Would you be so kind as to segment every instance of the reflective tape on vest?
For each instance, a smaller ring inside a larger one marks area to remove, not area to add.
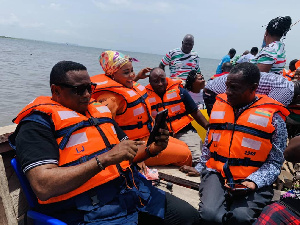
[[[181,108],[180,105],[178,105],[171,108],[172,113],[179,111],[180,111]]]
[[[145,112],[144,108],[142,105],[141,107],[134,109],[133,112],[134,116],[136,116],[141,114]]]
[[[258,125],[263,127],[267,127],[269,120],[270,119],[265,117],[254,115],[255,114],[250,114],[249,118],[248,116],[248,120],[247,122]]]
[[[211,119],[224,119],[225,113],[225,111],[212,111],[211,114]]]
[[[154,97],[148,99],[149,103],[151,103],[156,102],[156,98]]]
[[[262,142],[258,141],[248,138],[243,137],[242,142],[241,146],[242,145],[244,147],[250,148],[256,150],[260,150],[260,149]]]
[[[104,82],[100,82],[96,84],[99,85],[99,86],[105,84],[109,82],[107,81],[102,81]]]
[[[58,111],[59,117],[60,115],[61,120],[63,120],[71,118],[80,117],[75,111]]]
[[[219,142],[219,141],[221,137],[221,133],[212,133],[212,140],[218,142]]]
[[[143,85],[139,85],[137,88],[141,91],[145,90],[145,87]]]
[[[81,133],[79,133],[71,135],[69,140],[66,146],[67,148],[70,147],[80,144],[87,142],[88,142],[88,140],[87,136],[85,132]]]
[[[116,131],[114,126],[111,126],[112,129],[114,134],[116,134]]]
[[[96,107],[96,108],[100,113],[104,113],[108,112],[111,113],[111,112],[107,106],[99,106],[101,107]]]
[[[129,90],[131,91],[127,91],[127,92],[130,96],[131,97],[135,96],[136,94],[137,93],[133,90]]]
[[[172,93],[166,95],[167,99],[169,99],[177,97],[177,93],[176,92],[172,92]]]

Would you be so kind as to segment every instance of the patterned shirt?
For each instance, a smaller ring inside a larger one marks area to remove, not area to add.
[[[273,73],[267,73],[261,72],[261,75],[259,85],[257,90],[256,91],[257,94],[264,94],[280,102],[286,106],[289,105],[293,98],[294,94],[294,83],[290,81],[289,81],[282,76],[279,76]],[[206,85],[205,88],[214,92],[217,94],[225,93],[226,89],[226,85],[225,83],[227,79],[228,74],[216,78],[212,80],[209,80]]]
[[[272,66],[269,72],[272,72],[276,74],[281,75],[283,74],[283,70],[285,66],[286,62],[285,47],[284,43],[283,43],[279,41],[276,41],[271,43],[265,47],[261,49],[261,51],[257,54],[255,58],[250,61],[251,63],[258,64],[265,64],[272,65]]]
[[[194,51],[192,51],[188,54],[184,53],[180,48],[176,48],[165,55],[161,61],[162,64],[166,66],[169,65],[170,72],[171,74],[170,78],[179,78],[185,81],[188,74],[191,70],[196,70],[197,72],[201,72],[200,69],[199,57],[197,53]]]
[[[282,165],[284,161],[283,153],[286,146],[287,138],[287,134],[286,125],[283,119],[278,114],[274,114],[272,121],[272,125],[273,125],[275,129],[272,138],[272,148],[266,160],[262,166],[256,171],[249,175],[246,179],[254,182],[257,186],[259,188],[270,185],[275,181],[280,173]],[[206,167],[206,163],[210,158],[210,151],[207,147],[208,143],[207,135],[202,150],[202,154],[200,158],[200,162],[196,166],[195,168],[200,174],[204,168],[211,171],[216,171]],[[240,111],[248,107],[249,105],[240,109]],[[208,135],[209,130],[208,128],[207,133]]]

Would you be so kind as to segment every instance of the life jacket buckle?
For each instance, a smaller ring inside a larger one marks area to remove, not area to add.
[[[234,126],[234,124],[230,123],[226,123],[226,129],[229,130],[233,130]]]
[[[82,157],[78,159],[80,164],[88,161],[89,159],[90,158],[86,155],[87,156],[82,156]]]
[[[88,122],[93,126],[99,125],[100,123],[98,119],[94,117],[92,117],[88,119]]]
[[[239,158],[229,158],[228,161],[228,165],[233,166],[238,166],[243,165],[243,160]]]
[[[215,152],[211,152],[211,157],[216,161],[218,161],[217,152],[213,151]]]
[[[246,156],[243,160],[243,166],[244,166],[248,167],[250,163],[251,159],[247,157]]]
[[[140,129],[144,126],[143,125],[142,121],[139,121],[137,125],[138,129]]]

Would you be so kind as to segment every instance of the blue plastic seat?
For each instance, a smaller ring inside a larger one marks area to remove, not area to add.
[[[38,212],[34,211],[35,208],[38,207],[38,202],[36,197],[29,183],[20,166],[15,157],[11,160],[11,164],[20,182],[23,191],[30,207],[30,210],[27,211],[27,220],[33,222],[33,224],[38,225],[66,225],[66,223],[54,218]]]

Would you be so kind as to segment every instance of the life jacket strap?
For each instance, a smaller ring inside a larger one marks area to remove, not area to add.
[[[159,103],[151,106],[152,111],[154,109],[158,110],[158,108],[159,108],[171,105],[177,104],[182,102],[181,98],[180,100],[176,100],[167,102]]]
[[[250,134],[261,138],[271,140],[272,136],[272,133],[268,133],[263,131],[257,130],[259,129],[252,128],[245,126],[237,124],[227,123],[213,123],[209,125],[209,128],[215,130],[227,130],[238,131],[244,133]]]
[[[211,158],[212,158],[216,161],[221,161],[219,162],[226,163],[227,161],[228,166],[244,166],[248,167],[249,166],[256,167],[260,167],[262,166],[264,162],[260,161],[256,161],[252,160],[251,159],[246,157],[244,158],[229,158],[219,155],[217,152],[213,151],[215,152],[211,152]]]
[[[143,124],[140,120],[137,124],[132,125],[122,126],[119,127],[123,130],[129,130],[140,129],[145,125],[147,125],[149,131],[149,127],[151,132],[152,127],[151,122],[150,120],[147,121],[144,123]]]
[[[145,101],[144,101],[148,96],[148,94],[146,93],[133,102],[127,104],[127,108],[130,108],[135,106],[141,103],[145,103]]]
[[[62,167],[66,167],[78,165],[88,161],[94,158],[94,157],[102,154],[109,151],[110,150],[116,145],[114,144],[110,146],[110,147],[99,150],[89,155],[82,156],[82,157],[74,161],[61,165]]]
[[[113,123],[113,120],[110,118],[106,117],[98,118],[92,118],[94,117],[90,118],[86,121],[83,121],[68,127],[62,129],[55,132],[57,133],[55,134],[56,138],[58,138],[63,136],[63,138],[59,144],[59,148],[62,150],[65,148],[72,133],[79,129],[86,127],[93,126],[97,126],[101,124],[108,123]]]
[[[174,116],[167,118],[167,122],[172,122],[176,120],[180,119],[185,116],[189,114],[187,112],[183,112],[185,113],[178,114],[175,116]]]

